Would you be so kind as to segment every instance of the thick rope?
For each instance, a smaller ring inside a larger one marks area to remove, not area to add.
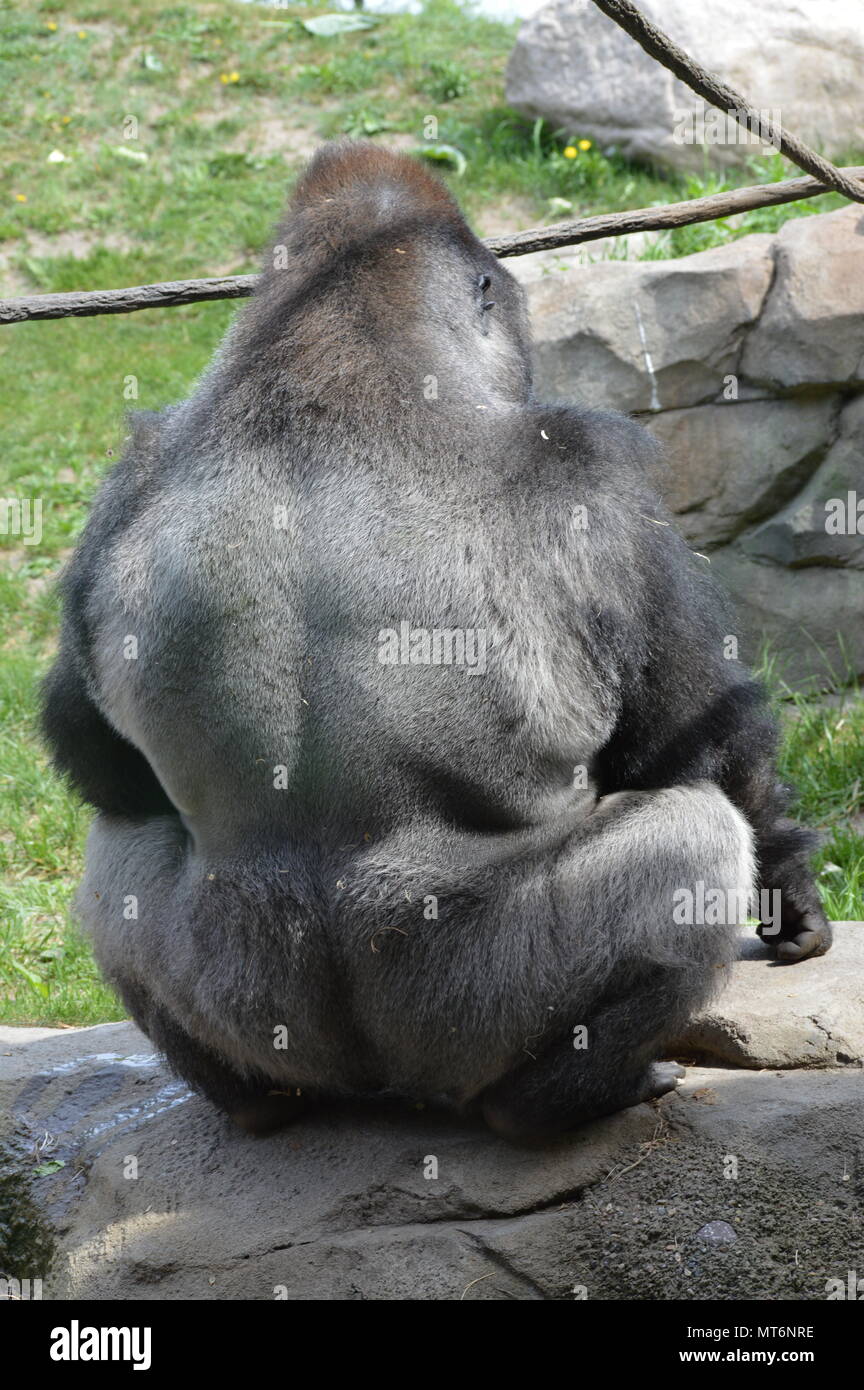
[[[513,235],[488,238],[484,244],[501,259],[629,233],[669,229],[709,221],[755,209],[814,197],[829,191],[822,182],[806,177],[777,183],[751,186],[677,203],[582,218],[531,229]],[[0,324],[17,322],[120,313],[252,295],[258,275],[245,275],[178,281],[116,289],[38,295],[0,301]],[[852,177],[864,177],[864,165],[844,171]]]

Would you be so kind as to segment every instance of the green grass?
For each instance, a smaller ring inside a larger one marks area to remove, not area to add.
[[[69,910],[74,881],[81,870],[83,844],[89,815],[51,772],[33,728],[35,690],[42,663],[34,654],[5,654],[0,681],[0,822],[3,828],[0,838],[0,1020],[10,1023],[89,1023],[122,1017],[123,1010],[99,978],[90,951],[71,924]]]
[[[743,183],[787,177],[791,169],[778,155],[720,179],[712,172],[707,149],[703,177],[662,176],[591,148],[568,160],[562,133],[516,114],[504,104],[504,69],[518,27],[468,15],[451,0],[428,0],[422,15],[383,15],[371,30],[326,39],[306,33],[301,21],[331,8],[317,3],[278,9],[229,2],[165,5],[156,0],[81,5],[73,14],[53,0],[0,1],[0,241],[11,241],[12,268],[39,288],[59,290],[183,276],[251,266],[282,203],[285,187],[319,139],[349,131],[421,146],[429,117],[437,123],[437,140],[459,148],[468,162],[463,178],[450,178],[469,214],[484,233],[498,231],[503,204],[533,222],[548,216],[550,199],[564,199],[576,213],[605,211],[694,196]],[[755,212],[732,224],[682,229],[663,238],[651,254],[678,255],[754,230],[772,230],[787,218],[843,205],[837,194],[808,202]],[[25,244],[29,235],[47,238],[75,232],[91,255],[75,258]],[[66,162],[46,162],[55,149]]]
[[[504,70],[517,27],[470,16],[448,0],[429,0],[422,14],[386,16],[367,31],[324,40],[306,33],[300,21],[333,8],[323,3],[275,9],[220,0],[199,5],[85,0],[72,10],[55,0],[0,4],[0,294],[87,289],[253,269],[290,184],[319,140],[339,133],[363,134],[407,148],[422,144],[426,119],[435,118],[438,142],[456,147],[467,161],[463,176],[441,168],[481,235],[547,221],[554,198],[560,215],[579,215],[682,199],[740,184],[784,178],[794,172],[778,156],[728,176],[666,177],[590,147],[568,159],[562,133],[519,116],[504,104]],[[33,726],[37,684],[54,644],[58,614],[52,581],[80,530],[89,500],[122,442],[127,407],[157,408],[184,395],[207,362],[236,309],[217,303],[131,315],[0,327],[0,392],[4,405],[1,495],[42,499],[43,535],[37,546],[0,534],[0,708],[0,1017],[11,1022],[83,1023],[122,1016],[70,922],[70,900],[80,871],[87,816],[52,775]],[[789,728],[783,771],[799,783],[806,818],[828,829],[818,880],[832,916],[862,915],[862,840],[846,828],[864,779],[864,701],[842,714],[807,705]],[[841,198],[826,197],[669,233],[650,246],[650,257],[685,255],[753,231],[773,231],[787,219],[843,205]],[[47,162],[56,149],[65,162]]]
[[[864,770],[864,699],[858,689],[850,689],[835,703],[804,699],[801,695],[785,692],[787,699],[779,708],[785,734],[779,771],[796,789],[795,813],[806,824],[821,828],[825,842],[813,861],[826,914],[834,920],[858,920],[864,917]]]

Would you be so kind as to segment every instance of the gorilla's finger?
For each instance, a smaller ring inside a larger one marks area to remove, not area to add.
[[[795,940],[781,941],[777,943],[777,959],[783,961],[791,962],[796,961],[802,958],[803,953],[800,947]]]
[[[808,935],[812,933],[818,937],[818,945],[809,952],[818,955],[825,954],[830,948],[833,941],[833,932],[831,924],[823,915],[809,912],[804,915],[801,924],[801,934]]]
[[[814,955],[824,953],[825,947],[820,933],[812,930],[806,930],[797,934],[793,940],[779,942],[777,949],[778,959],[790,962],[796,961]]]

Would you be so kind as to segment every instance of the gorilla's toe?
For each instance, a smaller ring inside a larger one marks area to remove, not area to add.
[[[777,947],[777,960],[791,962],[810,956],[824,953],[821,935],[817,932],[807,930],[798,934],[792,939],[779,941]]]
[[[823,955],[831,948],[833,937],[831,924],[822,913],[809,912],[804,914],[794,926],[785,926],[781,935],[776,934],[776,928],[769,930],[762,923],[757,929],[757,934],[766,944],[775,947],[776,961],[789,964],[811,957]]]
[[[645,1091],[642,1099],[647,1100],[659,1097],[676,1089],[678,1083],[686,1074],[684,1067],[674,1061],[654,1062],[647,1073]]]

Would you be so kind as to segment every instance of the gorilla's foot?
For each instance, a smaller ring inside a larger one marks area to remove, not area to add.
[[[565,1110],[559,1100],[551,1097],[550,1113],[543,1115],[537,1105],[516,1092],[504,1098],[499,1086],[497,1095],[490,1094],[481,1104],[483,1119],[495,1133],[509,1141],[528,1146],[541,1145],[590,1121],[657,1098],[675,1089],[685,1074],[685,1068],[673,1061],[653,1062],[635,1083],[614,1093],[608,1090],[603,1097],[572,1099]]]
[[[229,1112],[231,1120],[247,1133],[260,1137],[273,1133],[293,1123],[307,1111],[311,1104],[311,1097],[299,1090],[271,1091],[243,1102]]]
[[[685,1075],[685,1068],[674,1061],[654,1062],[649,1068],[645,1078],[645,1090],[640,1100],[645,1101],[657,1098],[676,1089],[678,1083]]]

